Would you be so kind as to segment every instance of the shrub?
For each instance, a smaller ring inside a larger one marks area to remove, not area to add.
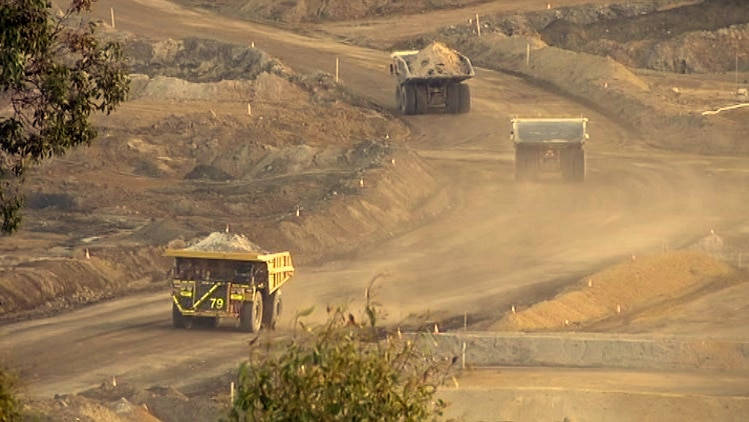
[[[20,421],[20,404],[17,398],[18,379],[15,375],[5,368],[0,365],[0,422],[5,422]]]
[[[301,328],[301,335],[295,335],[274,353],[272,344],[262,355],[255,348],[248,362],[241,365],[236,397],[228,419],[232,421],[420,421],[433,419],[440,415],[446,403],[433,399],[437,388],[444,381],[453,362],[437,358],[423,345],[426,334],[406,338],[399,335],[385,336],[375,326],[375,313],[368,305],[367,310],[369,325],[365,327],[357,324],[351,314],[346,315],[343,309],[330,311],[327,323],[315,328],[307,327],[296,319],[295,325]]]

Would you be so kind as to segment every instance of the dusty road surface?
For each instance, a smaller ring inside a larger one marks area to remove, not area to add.
[[[394,145],[396,149],[423,157],[441,189],[421,207],[423,217],[408,230],[348,256],[319,265],[299,267],[295,278],[284,292],[286,314],[276,335],[284,336],[294,311],[316,305],[318,311],[310,318],[320,320],[325,305],[346,303],[356,310],[371,279],[380,274],[375,291],[390,324],[456,321],[443,328],[458,329],[467,313],[473,325],[505,315],[512,305],[523,305],[553,296],[562,285],[622,259],[686,245],[715,230],[739,230],[747,211],[747,157],[707,157],[654,149],[624,128],[624,124],[513,76],[480,68],[470,84],[474,98],[471,114],[456,116],[433,114],[406,118],[412,134]],[[249,336],[229,329],[180,331],[171,329],[169,297],[164,292],[117,299],[52,318],[0,325],[0,351],[19,371],[34,396],[44,397],[87,389],[115,377],[139,385],[186,386],[236,366],[246,355]],[[549,418],[580,420],[636,420],[654,415],[657,420],[694,420],[718,415],[717,420],[744,420],[749,416],[746,395],[747,367],[728,374],[664,374],[641,372],[558,372],[513,370],[505,374],[473,372],[460,384],[467,389],[447,392],[454,403],[450,415],[467,420],[533,420]],[[333,71],[336,57],[340,58],[340,78],[347,87],[387,108],[394,107],[392,81],[386,71],[387,52],[341,44],[329,38],[314,38],[181,8],[167,1],[100,1],[95,16],[108,22],[110,6],[115,8],[118,29],[157,38],[179,38],[196,35],[232,42],[254,44],[296,69]],[[552,177],[537,184],[516,184],[513,180],[513,153],[508,138],[510,116],[525,115],[583,114],[591,120],[587,180],[584,185],[566,185]],[[530,413],[523,405],[506,414],[488,404],[469,410],[473,401],[489,402],[496,393],[506,405],[524,400],[542,407],[563,402],[564,412]],[[664,397],[675,401],[655,415],[647,411]],[[686,396],[700,397],[689,405],[702,410],[685,419]],[[492,11],[515,7],[517,2],[492,2]],[[689,319],[668,328],[674,331],[691,331]],[[624,412],[629,399],[638,405],[636,413]],[[691,335],[710,335],[709,324]],[[664,328],[664,324],[642,322],[641,327]],[[738,318],[735,324],[749,328],[746,318]],[[459,16],[443,10],[446,22]],[[644,328],[639,335],[646,339],[654,333]],[[594,412],[586,405],[596,403]]]

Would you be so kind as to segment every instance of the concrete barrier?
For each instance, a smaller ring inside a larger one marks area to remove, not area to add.
[[[444,333],[432,335],[440,352],[461,357],[464,349],[466,366],[471,367],[516,366],[543,366],[589,368],[609,368],[655,370],[689,370],[693,369],[718,370],[749,370],[749,340],[740,340],[653,336],[567,333],[546,334],[499,333]]]

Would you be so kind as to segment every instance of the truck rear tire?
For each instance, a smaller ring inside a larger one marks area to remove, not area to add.
[[[191,316],[186,316],[181,313],[177,305],[173,303],[172,310],[172,320],[174,328],[184,329],[191,327],[193,321]]]
[[[423,114],[427,111],[428,105],[428,94],[426,85],[419,84],[417,85],[413,85],[415,92],[415,107],[414,114]]]
[[[516,171],[515,176],[515,180],[519,182],[536,180],[538,178],[539,164],[538,154],[536,149],[516,146],[515,163],[515,167]]]
[[[246,332],[255,333],[259,332],[262,326],[263,306],[263,300],[257,293],[252,301],[243,303],[240,312],[240,329]]]
[[[461,91],[460,84],[452,83],[454,84],[448,84],[446,88],[446,98],[445,102],[446,108],[446,112],[452,114],[456,114],[460,112],[460,101]]]
[[[516,147],[515,152],[515,179],[518,183],[526,180],[526,164],[525,153],[524,149],[520,148],[521,147]]]
[[[400,90],[401,94],[400,99],[400,109],[403,115],[410,115],[415,113],[416,107],[416,95],[415,90],[413,85],[401,85]]]
[[[585,159],[584,150],[581,148],[574,150],[572,154],[572,171],[571,180],[576,183],[580,183],[584,181],[585,177]]]
[[[458,85],[459,87],[459,103],[460,101],[459,109],[458,113],[466,113],[470,112],[471,106],[471,96],[470,87],[466,84],[462,83]]]
[[[559,151],[560,168],[562,180],[566,182],[572,182],[574,179],[574,155],[575,151],[571,149],[564,149]]]
[[[282,311],[282,304],[281,291],[279,290],[269,295],[263,295],[263,324],[270,329],[274,329]]]

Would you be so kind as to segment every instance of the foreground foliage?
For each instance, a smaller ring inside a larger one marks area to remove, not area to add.
[[[350,314],[346,317],[342,310],[330,311],[327,323],[319,327],[309,328],[300,323],[302,334],[293,338],[281,352],[254,350],[250,360],[241,367],[236,397],[230,412],[230,421],[420,421],[431,420],[440,415],[446,403],[433,399],[437,388],[445,380],[452,362],[435,357],[423,345],[424,336],[407,339],[397,334],[378,340],[374,313],[368,307],[369,327],[358,326]]]
[[[1,366],[0,367],[0,422],[21,421],[20,410],[20,405],[16,396],[17,394],[17,378],[9,371]]]
[[[92,112],[110,113],[124,100],[129,88],[129,78],[124,65],[124,57],[117,42],[101,43],[94,35],[95,25],[79,16],[90,10],[94,0],[73,0],[67,10],[59,14],[53,14],[51,2],[47,0],[0,0],[0,213],[2,217],[1,233],[8,234],[17,230],[21,221],[21,210],[23,203],[21,188],[27,168],[45,159],[62,155],[70,149],[81,144],[88,144],[97,137],[97,132],[89,120]]]

